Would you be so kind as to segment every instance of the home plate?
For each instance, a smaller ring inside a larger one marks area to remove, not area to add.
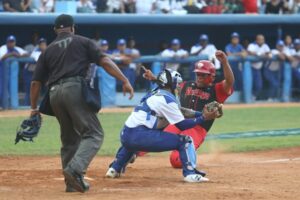
[[[62,177],[58,177],[60,178],[54,178],[54,180],[59,181],[64,181],[64,178]],[[94,179],[89,177],[84,177],[85,180],[94,181]]]

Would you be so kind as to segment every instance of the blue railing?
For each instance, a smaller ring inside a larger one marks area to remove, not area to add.
[[[18,75],[17,77],[19,67],[19,63],[35,63],[34,59],[30,58],[9,58],[2,62],[3,75],[2,80],[2,107],[5,109],[9,108],[16,109],[19,107],[18,88]],[[277,56],[270,59],[265,58],[265,59],[253,56],[248,56],[244,58],[236,56],[229,56],[228,58],[229,62],[234,61],[242,62],[243,64],[242,72],[243,84],[243,99],[245,103],[252,103],[252,77],[251,62],[263,61],[270,60],[277,60]],[[204,59],[208,59],[208,56],[192,56],[187,58],[181,59],[176,59],[168,58],[157,56],[143,56],[139,58],[134,60],[133,62],[138,63],[152,63],[152,68],[151,68],[154,73],[158,73],[162,67],[162,63],[170,62],[175,63],[193,63],[199,60]],[[283,62],[283,80],[282,93],[281,97],[283,102],[287,102],[290,101],[291,91],[291,66],[289,62]],[[14,76],[9,75],[12,71],[12,66],[16,71],[14,72]]]

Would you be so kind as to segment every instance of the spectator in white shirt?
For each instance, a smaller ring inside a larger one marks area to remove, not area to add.
[[[41,5],[39,9],[39,12],[43,13],[47,13],[55,11],[54,10],[54,0],[41,0]]]
[[[300,39],[295,39],[294,42],[294,50],[292,51],[292,55],[294,59],[293,58],[292,65],[292,76],[294,81],[296,85],[295,85],[298,90],[300,90]]]
[[[2,97],[4,92],[9,95],[10,99],[10,106],[13,108],[17,108],[19,106],[18,91],[18,81],[19,67],[18,62],[10,62],[10,66],[4,66],[3,60],[4,61],[9,58],[14,57],[16,58],[28,56],[27,52],[21,48],[17,46],[16,45],[16,40],[15,36],[11,35],[7,37],[6,44],[5,44],[0,47],[0,59],[1,63],[0,70],[0,81],[1,85],[0,92],[0,97]],[[9,105],[6,105],[7,99],[3,99],[2,103],[5,107]],[[4,74],[3,67],[9,68],[9,70],[5,70]],[[6,76],[7,83],[6,81],[4,82],[5,78]],[[4,88],[4,84],[1,83],[6,83]]]
[[[96,9],[91,0],[80,0],[78,1],[77,2],[77,13],[95,13],[95,9]]]
[[[266,66],[264,69],[264,77],[265,77],[268,84],[267,85],[267,95],[268,101],[272,102],[276,100],[279,94],[280,89],[281,75],[281,70],[283,63],[287,58],[287,56],[284,52],[284,43],[282,40],[278,40],[280,41],[277,41],[276,48],[271,50],[272,56],[276,56],[278,60],[272,61],[268,64]]]
[[[125,9],[123,0],[108,0],[107,2],[108,12],[115,13],[125,13]]]
[[[161,54],[162,57],[167,57],[176,59],[180,59],[188,57],[188,52],[185,50],[181,48],[181,43],[179,39],[173,39],[171,42],[171,48],[167,49],[164,50]],[[180,64],[178,63],[166,63],[165,68],[174,71],[174,70],[177,71],[180,66]]]
[[[155,12],[156,4],[156,0],[137,0],[136,3],[136,13],[141,14],[150,14],[154,12]]]
[[[250,56],[251,55],[256,56],[262,58],[271,58],[272,56],[269,46],[265,43],[265,39],[263,35],[262,34],[258,34],[256,37],[256,41],[253,43],[252,43],[249,45],[247,50]],[[256,62],[252,62],[251,65],[252,69],[253,89],[253,100],[256,100],[257,97],[260,93],[262,89],[263,85],[262,72],[262,68],[264,64],[264,62],[263,61],[260,61]]]
[[[220,63],[217,58],[216,60],[215,54],[217,50],[214,44],[210,44],[208,35],[204,34],[201,34],[199,38],[199,43],[193,46],[190,51],[190,54],[193,55],[197,56],[198,55],[203,55],[208,56],[208,59],[213,62],[216,68],[216,69],[220,69]]]
[[[33,74],[36,68],[36,64],[34,63],[30,64],[26,64],[24,70],[23,75],[24,83],[25,99],[24,104],[26,105],[30,105],[30,87]],[[45,38],[41,38],[38,40],[38,44],[37,46],[32,52],[30,56],[32,58],[37,62],[41,53],[45,51],[47,47],[47,41]]]

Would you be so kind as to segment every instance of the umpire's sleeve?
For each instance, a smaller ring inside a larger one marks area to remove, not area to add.
[[[89,59],[91,63],[95,63],[99,65],[99,60],[100,62],[101,58],[105,56],[104,53],[103,55],[100,49],[94,41],[90,40],[88,40],[87,52]]]
[[[45,62],[45,53],[42,53],[39,57],[39,59],[38,59],[36,68],[33,74],[32,81],[38,81],[44,83],[48,80],[48,70],[47,66]]]

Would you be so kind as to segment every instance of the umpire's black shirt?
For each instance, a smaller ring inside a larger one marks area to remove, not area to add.
[[[91,40],[85,37],[66,32],[61,32],[57,37],[48,47],[45,52],[41,54],[38,60],[36,69],[33,75],[32,81],[39,81],[44,83],[48,80],[48,85],[52,84],[63,78],[78,76],[85,77],[90,63],[99,63],[100,57],[104,56],[99,49],[95,43]]]

